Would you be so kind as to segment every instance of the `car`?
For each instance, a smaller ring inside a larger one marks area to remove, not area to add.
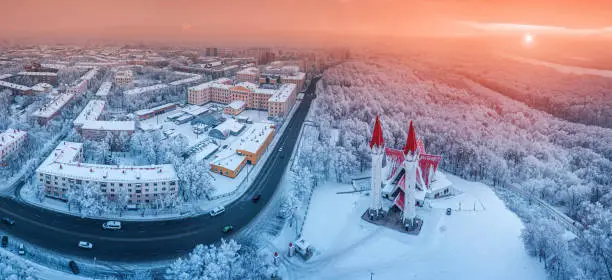
[[[15,223],[16,222],[12,219],[8,217],[4,217],[3,219],[2,217],[2,222],[5,224],[10,225],[14,225]]]
[[[24,244],[20,244],[18,250],[18,254],[21,255],[25,255],[26,251],[25,253],[25,249]]]
[[[233,231],[233,227],[232,225],[229,225],[225,226],[222,230],[223,233],[229,233]]]
[[[210,211],[210,215],[213,216],[213,217],[218,215],[224,212],[225,210],[226,209],[222,206],[219,206],[214,208]]]
[[[103,223],[102,227],[104,228],[102,229],[119,230],[120,230],[122,226],[121,227],[121,222],[117,221],[108,221],[104,223]]]
[[[452,209],[451,208],[447,208],[446,211],[446,215],[451,215]]]
[[[253,196],[251,200],[255,203],[259,201],[261,197],[261,194],[257,194]]]
[[[80,272],[80,271],[79,267],[78,267],[76,262],[72,260],[70,260],[68,264],[69,264],[69,268],[70,268],[73,274],[79,274]]]
[[[1,246],[3,247],[7,247],[8,245],[8,236],[4,235],[5,236],[2,236],[1,242]]]
[[[78,247],[86,249],[91,249],[93,248],[93,244],[89,242],[85,241],[79,241],[78,246]]]
[[[281,152],[283,152],[283,147],[280,147],[278,151]]]

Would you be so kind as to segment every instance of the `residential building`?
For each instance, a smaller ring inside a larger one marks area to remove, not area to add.
[[[20,72],[16,74],[23,77],[27,77],[34,83],[45,83],[50,84],[54,86],[58,86],[58,80],[57,73],[53,72],[31,72],[23,71],[25,72]]]
[[[133,74],[131,70],[119,70],[121,71],[117,71],[114,75],[114,82],[117,84],[121,85],[125,85],[130,84],[133,80]]]
[[[290,112],[296,101],[296,97],[297,93],[296,90],[297,86],[294,84],[282,84],[279,89],[268,101],[269,108],[268,109],[268,113],[269,117],[284,117]]]
[[[0,134],[0,161],[2,161],[10,155],[14,153],[19,150],[19,149],[25,141],[28,133],[22,130],[12,129],[8,129]]]
[[[100,100],[92,100],[88,102],[88,103],[78,116],[74,119],[73,124],[76,129],[80,129],[84,124],[85,122],[90,121],[95,121],[101,116],[107,102]]]
[[[46,124],[50,120],[59,114],[62,108],[63,108],[76,96],[72,93],[62,93],[52,98],[50,102],[44,105],[37,110],[32,113],[32,116],[36,118],[40,124]]]
[[[165,104],[148,109],[139,110],[134,113],[139,121],[148,119],[175,109],[177,107],[176,103],[169,103]]]
[[[167,197],[176,197],[178,193],[178,178],[173,166],[169,164],[159,165],[137,166],[107,165],[83,163],[83,144],[63,141],[56,148],[36,170],[38,184],[44,186],[46,196],[67,201],[66,193],[72,188],[95,188],[112,200],[119,199],[119,196],[128,195],[128,203],[139,205],[149,204],[159,199]]]

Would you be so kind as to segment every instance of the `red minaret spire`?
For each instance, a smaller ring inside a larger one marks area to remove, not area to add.
[[[378,114],[376,117],[372,138],[369,144],[370,148],[373,148],[373,146],[383,147],[384,146],[384,142],[382,128],[379,118]]]
[[[414,129],[412,120],[411,119],[407,140],[404,149],[404,154],[406,155],[410,152],[411,156],[415,154],[417,149],[417,145],[416,134]]]

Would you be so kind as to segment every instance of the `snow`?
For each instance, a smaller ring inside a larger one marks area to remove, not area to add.
[[[73,122],[74,126],[82,126],[86,121],[97,120],[103,112],[106,102],[101,100],[90,100],[85,107]]]
[[[246,132],[242,134],[239,140],[235,142],[234,148],[237,150],[241,150],[255,154],[260,148],[264,142],[270,135],[274,133],[274,127],[272,123],[264,123],[258,122],[251,125]]]
[[[96,93],[96,96],[103,97],[109,96],[108,95],[112,86],[112,82],[106,81],[108,82],[103,82]]]
[[[195,76],[179,80],[171,82],[170,85],[176,86],[178,85],[195,82],[203,78],[199,75],[195,75]]]
[[[244,107],[245,106],[245,102],[242,100],[236,100],[227,105],[227,107],[237,110],[238,110]]]
[[[250,67],[243,69],[237,72],[236,74],[239,75],[245,75],[243,74],[252,75],[258,75],[259,73],[259,69],[256,67]]]
[[[51,72],[30,72],[22,71],[24,72],[19,72],[18,75],[31,76],[57,76],[57,73]]]
[[[129,90],[124,91],[124,95],[135,95],[148,92],[154,91],[166,88],[169,86],[166,84],[158,84],[156,85],[144,87],[136,88]]]
[[[14,144],[15,142],[23,140],[27,133],[26,131],[20,130],[10,129],[10,128],[5,131],[1,133],[0,134],[0,148]]]
[[[133,121],[104,121],[92,120],[88,120],[83,122],[82,129],[85,130],[94,130],[117,131],[134,131],[136,127],[136,123]]]
[[[190,115],[194,116],[198,116],[205,113],[209,111],[208,107],[195,105],[191,105],[182,109],[181,111]]]
[[[13,83],[0,80],[0,87],[4,87],[8,88],[15,89],[23,91],[30,90],[30,87],[29,87],[22,85]]]
[[[237,154],[233,148],[228,148],[218,153],[211,162],[211,164],[231,170],[237,170],[239,166],[245,162],[245,156]]]
[[[570,66],[543,61],[535,59],[527,58],[518,56],[510,55],[501,55],[503,56],[520,62],[527,63],[535,65],[545,66],[556,70],[561,73],[581,75],[591,75],[598,76],[606,78],[612,78],[612,70],[604,70],[588,68],[581,67],[575,66]]]
[[[456,197],[431,201],[430,205],[418,209],[416,214],[424,219],[423,229],[417,237],[374,225],[360,219],[361,214],[366,210],[370,202],[370,198],[359,193],[337,194],[337,192],[352,190],[351,186],[334,183],[328,183],[315,189],[303,231],[303,238],[315,247],[315,255],[305,263],[301,260],[293,259],[286,270],[290,279],[350,279],[367,278],[373,271],[375,279],[458,279],[459,274],[461,279],[546,279],[547,275],[542,265],[527,255],[520,237],[523,226],[518,217],[507,209],[503,203],[487,185],[467,181],[448,174],[449,181],[464,192]],[[276,246],[284,246],[280,250],[284,251],[288,240],[276,240]],[[444,215],[446,207],[454,210],[451,216]]]
[[[230,133],[237,133],[243,129],[244,128],[244,124],[240,123],[233,119],[229,118],[228,119],[214,128],[215,129],[221,132],[225,135],[230,135]]]
[[[285,102],[296,90],[296,85],[291,83],[287,83],[289,84],[282,84],[272,97],[268,100],[271,102]]]
[[[13,75],[8,73],[6,74],[1,74],[0,76],[0,80],[1,80],[12,77]]]
[[[136,111],[133,113],[137,116],[142,116],[157,112],[158,111],[163,110],[176,105],[175,103],[169,103],[147,109],[144,109]]]
[[[32,116],[44,118],[49,118],[55,114],[59,110],[69,102],[74,97],[74,93],[64,93],[57,96],[51,101],[32,113]]]

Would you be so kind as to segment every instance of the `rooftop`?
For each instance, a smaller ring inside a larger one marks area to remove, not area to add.
[[[82,151],[83,143],[68,142],[64,141],[57,146],[56,148],[38,168],[36,172],[52,175],[71,178],[95,181],[116,182],[153,182],[169,180],[178,180],[173,166],[168,164],[160,165],[134,166],[106,165],[82,163],[77,161],[77,155]]]
[[[231,170],[236,170],[245,160],[245,156],[236,154],[236,152],[231,149],[227,149],[218,153],[215,157],[210,164],[219,166],[224,167]]]
[[[0,134],[0,147],[6,146],[11,144],[27,134],[25,131],[21,130],[11,129],[7,129],[7,130],[1,133]]]
[[[165,109],[169,107],[177,105],[174,103],[168,103],[162,105],[147,109],[137,110],[139,111],[134,112],[135,115],[140,116],[141,116],[156,112],[157,111]]]
[[[38,76],[57,76],[57,73],[51,72],[35,72],[21,71],[23,72],[19,72],[18,75]]]
[[[134,131],[136,127],[136,123],[133,121],[108,121],[88,120],[83,123],[82,128],[84,130],[91,130],[112,131]]]
[[[202,80],[202,76],[198,75],[190,77],[183,79],[174,81],[169,84],[175,86],[177,86],[178,85],[195,82],[200,80],[201,78]]]
[[[55,97],[51,101],[32,113],[32,116],[43,118],[49,118],[55,114],[59,110],[69,102],[75,95],[71,93],[62,93]]]
[[[96,93],[96,96],[105,97],[110,93],[110,90],[112,86],[112,82],[106,81],[108,82],[103,82]]]
[[[236,100],[227,105],[227,107],[229,107],[233,109],[238,110],[244,107],[246,103],[242,100]]]
[[[76,126],[83,126],[84,122],[98,119],[102,113],[107,102],[100,100],[92,100],[88,102],[88,103],[78,116],[74,119],[73,124]]]
[[[274,131],[273,124],[271,123],[258,122],[253,124],[241,137],[238,141],[234,142],[233,147],[237,150],[243,150],[252,153],[256,153],[257,151],[268,137]]]
[[[0,87],[4,87],[14,89],[24,91],[29,90],[32,88],[22,85],[13,83],[0,80]]]
[[[222,123],[215,127],[214,129],[218,130],[222,132],[227,131],[233,132],[237,132],[244,128],[244,124],[240,123],[233,119],[229,118],[230,119],[227,119]]]
[[[236,74],[242,74],[255,75],[259,75],[259,69],[256,67],[249,67],[244,69],[243,69],[237,72]]]
[[[269,100],[271,102],[283,102],[287,100],[289,96],[296,91],[296,85],[291,83],[285,83],[287,84],[282,84],[276,92]]]
[[[145,87],[141,87],[128,90],[124,91],[124,95],[135,95],[147,92],[163,89],[168,87],[168,85],[166,84],[156,84],[158,85],[154,85]]]

